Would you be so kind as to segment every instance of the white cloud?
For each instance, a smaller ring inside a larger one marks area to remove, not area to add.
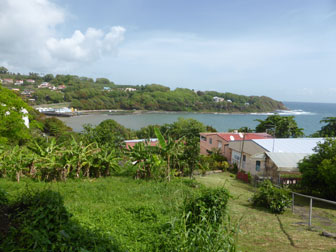
[[[51,38],[46,41],[46,46],[47,50],[51,57],[55,58],[61,61],[70,61],[89,62],[98,59],[103,53],[108,52],[114,52],[116,47],[123,39],[123,35],[126,30],[122,27],[118,26],[116,27],[112,27],[108,33],[104,34],[105,33],[101,30],[93,28],[88,28],[85,34],[78,30],[75,31],[73,35],[69,38],[61,39]]]
[[[49,71],[66,70],[71,71],[72,67],[97,60],[104,54],[115,54],[117,45],[123,40],[125,29],[119,26],[111,27],[108,32],[98,29],[92,28],[88,28],[84,34],[77,29],[70,38],[61,38],[57,32],[57,26],[64,23],[67,15],[66,11],[49,0],[0,0],[0,64],[13,67],[12,71],[25,69],[30,71],[35,69],[38,70]]]

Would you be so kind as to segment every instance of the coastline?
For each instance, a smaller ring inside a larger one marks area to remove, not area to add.
[[[100,110],[78,110],[76,111],[80,114],[78,115],[91,114],[108,113],[112,115],[119,115],[140,114],[169,114],[184,113],[205,114],[209,114],[230,115],[242,115],[247,114],[245,115],[258,114],[273,114],[277,112],[278,111],[288,111],[286,112],[292,111],[288,109],[286,110],[266,111],[236,112],[227,112],[205,111],[176,111],[154,110],[133,110],[111,109],[102,109]]]

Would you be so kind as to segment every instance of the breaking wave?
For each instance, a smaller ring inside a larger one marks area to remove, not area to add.
[[[278,110],[274,112],[260,113],[249,113],[252,115],[266,115],[266,116],[278,114],[279,115],[283,115],[287,116],[294,115],[294,116],[299,115],[315,115],[315,113],[304,111],[299,109],[297,110]]]

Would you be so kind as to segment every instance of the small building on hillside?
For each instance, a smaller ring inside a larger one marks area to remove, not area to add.
[[[14,83],[13,79],[9,78],[4,78],[3,80],[3,84],[13,84]]]
[[[272,136],[266,133],[237,133],[239,132],[234,133],[228,132],[230,133],[216,132],[204,132],[200,134],[200,154],[204,155],[208,155],[211,151],[215,150],[219,150],[220,153],[227,158],[228,161],[231,162],[232,153],[229,147],[229,142],[238,142],[238,145],[242,143],[243,140],[259,139],[272,138]]]
[[[63,85],[59,85],[57,88],[58,90],[62,90],[66,88],[66,85],[62,84]]]
[[[137,90],[134,88],[125,88],[124,91],[129,92],[133,92]]]
[[[231,162],[237,164],[239,170],[249,173],[253,176],[264,177],[271,177],[274,182],[281,183],[281,175],[286,174],[298,174],[297,163],[305,157],[314,153],[314,149],[319,142],[323,142],[324,138],[285,138],[279,139],[273,138],[275,139],[253,139],[248,141],[244,141],[244,144],[240,144],[236,142],[228,143],[232,153]]]
[[[39,85],[38,86],[39,89],[43,88],[47,88],[51,87],[50,83],[48,82],[44,82]]]
[[[148,139],[141,139],[125,140],[124,142],[126,145],[126,149],[130,149],[131,146],[133,148],[136,144],[141,142],[149,144],[151,146],[156,146],[158,143],[158,139],[156,138],[152,138]]]
[[[27,79],[26,82],[32,84],[36,83],[35,82],[35,80],[31,79]]]
[[[23,85],[24,81],[22,80],[16,80],[14,84],[15,85]]]
[[[213,97],[213,101],[218,103],[219,102],[223,102],[226,100],[224,98],[215,96]]]

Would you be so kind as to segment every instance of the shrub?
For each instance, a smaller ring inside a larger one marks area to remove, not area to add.
[[[202,190],[200,194],[186,200],[183,213],[181,217],[172,221],[171,223],[168,223],[163,227],[161,232],[163,237],[161,246],[157,249],[161,251],[222,251],[234,252],[237,248],[237,241],[238,225],[232,225],[230,218],[225,212],[228,200],[230,197],[229,193],[226,189],[221,188],[217,189],[208,189]]]
[[[289,207],[291,202],[291,200],[289,196],[289,191],[285,189],[276,187],[268,180],[264,180],[260,185],[260,186],[254,195],[252,199],[253,205],[256,206],[264,207],[268,209],[273,213],[282,214],[285,210],[285,208]]]
[[[0,206],[3,205],[7,204],[8,202],[7,196],[5,191],[1,188],[0,189]]]
[[[197,224],[206,218],[209,222],[214,223],[218,223],[221,219],[225,212],[229,197],[230,197],[229,193],[226,189],[222,188],[218,188],[216,189],[206,189],[202,190],[201,194],[193,198],[187,200],[185,204],[185,208],[184,210],[187,215],[189,215],[188,220],[188,225]]]

